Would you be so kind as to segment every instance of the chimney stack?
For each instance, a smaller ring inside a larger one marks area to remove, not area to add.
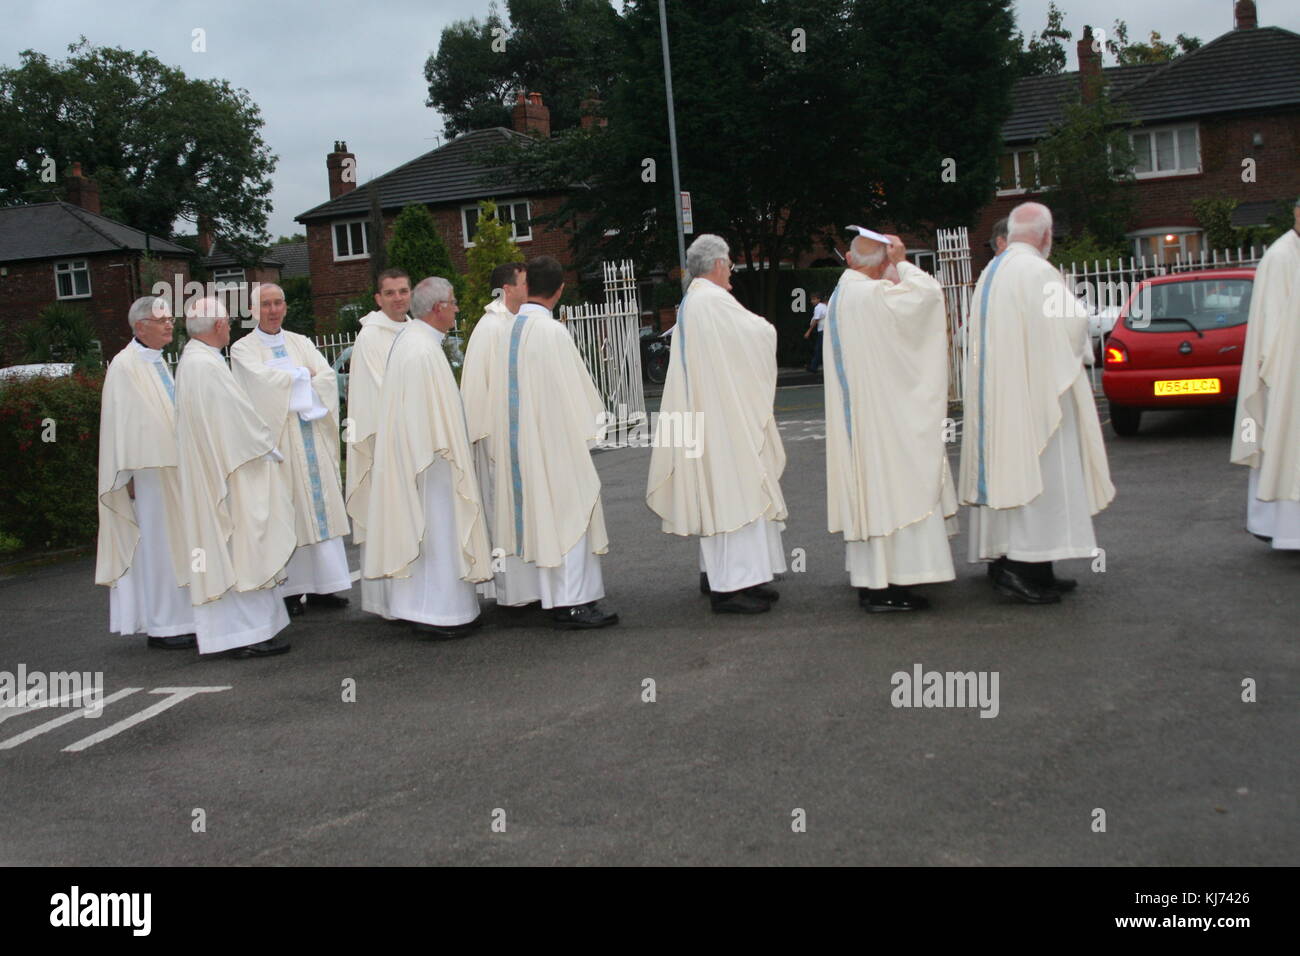
[[[198,250],[201,256],[207,257],[212,255],[214,243],[213,224],[210,216],[200,213],[197,222],[197,242]]]
[[[95,214],[101,214],[101,205],[98,185],[91,179],[83,175],[81,162],[73,162],[70,174],[67,178],[65,193],[67,202]]]
[[[335,199],[355,189],[357,185],[357,171],[355,155],[349,152],[345,141],[335,141],[333,151],[327,155],[327,165],[330,199]]]
[[[532,92],[526,96],[521,91],[518,95],[512,116],[512,126],[518,133],[535,133],[541,138],[549,138],[551,133],[549,108],[545,106],[540,93]]]
[[[1234,29],[1253,29],[1258,27],[1258,22],[1256,4],[1251,0],[1236,0],[1234,7]]]
[[[580,125],[582,129],[607,128],[608,120],[602,113],[603,102],[592,92],[580,102]]]
[[[1102,54],[1093,48],[1094,36],[1090,26],[1086,25],[1076,48],[1080,75],[1081,95],[1084,102],[1092,102],[1096,100],[1102,84]]]

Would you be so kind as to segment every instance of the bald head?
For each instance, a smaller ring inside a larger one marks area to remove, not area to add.
[[[227,311],[221,300],[215,297],[203,297],[190,301],[185,310],[186,330],[189,336],[217,348],[222,348],[229,344],[230,334],[230,325]]]
[[[1050,255],[1053,222],[1051,211],[1044,205],[1032,201],[1015,206],[1008,218],[1008,243],[1023,242],[1036,247],[1044,257]]]
[[[878,241],[859,235],[851,241],[847,259],[851,267],[858,269],[865,268],[874,268],[884,263],[887,253],[888,246]]]

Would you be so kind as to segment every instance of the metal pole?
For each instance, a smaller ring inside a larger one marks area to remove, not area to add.
[[[684,236],[684,227],[678,159],[670,60],[668,40],[665,0],[659,0],[659,8],[670,143],[670,149],[676,217],[677,240],[681,275],[681,282],[684,289],[688,281]]]

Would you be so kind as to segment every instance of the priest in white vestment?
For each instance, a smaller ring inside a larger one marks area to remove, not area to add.
[[[1115,497],[1086,363],[1091,351],[1087,314],[1048,260],[1052,239],[1052,213],[1039,203],[1023,203],[1009,214],[1008,247],[983,271],[973,292],[966,351],[964,409],[959,495],[971,508],[969,560],[990,562],[989,574],[997,591],[1026,604],[1055,603],[1078,582],[1055,576],[1052,561],[1096,557],[1092,517]]]
[[[410,300],[414,318],[397,337],[390,352],[380,397],[373,459],[364,571],[366,578],[387,580],[387,615],[412,622],[416,631],[440,638],[462,637],[481,623],[475,583],[491,579],[490,549],[461,397],[443,349],[443,338],[454,326],[458,306],[450,282],[431,276],[417,285]]]
[[[336,373],[308,337],[281,328],[287,311],[284,293],[277,284],[256,283],[252,292],[256,327],[230,347],[231,369],[259,415],[276,433],[276,446],[287,459],[282,470],[290,481],[293,497],[297,547],[287,569],[287,578],[280,591],[291,615],[302,614],[302,594],[310,605],[338,608],[348,605],[348,598],[338,593],[352,589],[343,538],[349,531],[339,472],[339,399]]]
[[[511,325],[509,339],[498,353],[494,373],[506,384],[491,409],[487,438],[495,467],[492,533],[493,546],[536,567],[541,607],[550,610],[556,629],[596,628],[616,624],[619,616],[602,608],[598,602],[605,594],[599,556],[607,552],[608,545],[600,493],[601,485],[589,449],[599,436],[605,407],[571,336],[552,313],[564,290],[563,269],[553,257],[542,256],[527,263],[528,298]]]
[[[177,371],[177,429],[182,522],[189,561],[190,598],[194,606],[198,649],[203,654],[230,651],[238,657],[267,656],[287,652],[289,643],[277,635],[290,621],[278,588],[296,545],[293,505],[288,476],[272,430],[262,421],[220,353],[230,340],[230,321],[220,300],[206,297],[192,302],[185,308],[188,337]]]
[[[98,541],[96,583],[110,586],[110,632],[125,634],[145,633],[149,648],[182,649],[195,647],[195,628],[181,523],[175,412],[175,382],[161,351],[173,339],[173,318],[166,299],[150,295],[137,299],[128,310],[133,339],[109,364],[102,391],[98,481]]]
[[[508,347],[513,320],[528,296],[526,264],[518,262],[499,265],[492,273],[493,298],[474,327],[467,345],[461,376],[461,390],[485,512],[490,517],[494,512],[495,463],[492,458],[490,432],[494,406],[504,406],[507,402],[504,377],[497,373],[499,357]],[[484,598],[495,598],[497,606],[520,607],[538,603],[540,596],[537,569],[516,556],[494,548],[494,579],[479,586]]]
[[[1269,247],[1258,265],[1254,279],[1238,394],[1236,425],[1231,453],[1232,462],[1250,467],[1247,492],[1247,530],[1278,549],[1300,550],[1300,199],[1294,207],[1294,225]]]
[[[369,474],[373,458],[379,401],[388,355],[397,334],[407,327],[411,293],[410,277],[401,269],[390,269],[380,273],[375,301],[378,308],[361,319],[361,330],[353,344],[347,390],[347,410],[343,437],[347,447],[345,497],[347,512],[352,521],[352,540],[360,546],[360,560],[363,568],[365,561],[366,522],[370,505]],[[386,602],[387,582],[383,580],[367,580],[364,573],[360,584],[363,610],[389,618]]]
[[[692,277],[679,310],[654,440],[646,494],[647,505],[660,517],[663,533],[700,536],[701,591],[709,595],[714,613],[764,613],[780,595],[768,583],[786,569],[782,538],[787,511],[779,481],[787,461],[773,412],[777,376],[775,328],[763,318],[745,309],[729,292],[732,264],[726,242],[716,235],[701,234],[687,250],[687,267]]]
[[[909,611],[928,607],[928,599],[910,592],[907,586],[955,579],[948,538],[957,532],[957,500],[944,440],[948,390],[947,322],[942,289],[933,277],[905,260],[905,245],[897,238],[858,228],[847,257],[848,263],[829,304],[825,385],[828,531],[844,535],[849,582],[859,590],[859,603],[869,612]],[[897,285],[883,277],[888,263],[897,269]]]

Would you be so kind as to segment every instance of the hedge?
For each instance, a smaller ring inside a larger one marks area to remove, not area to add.
[[[100,399],[104,377],[103,371],[78,370],[67,376],[55,377],[42,376],[0,383],[0,486],[5,490],[0,499],[0,535],[16,537],[28,550],[92,543],[97,535],[97,477]]]

